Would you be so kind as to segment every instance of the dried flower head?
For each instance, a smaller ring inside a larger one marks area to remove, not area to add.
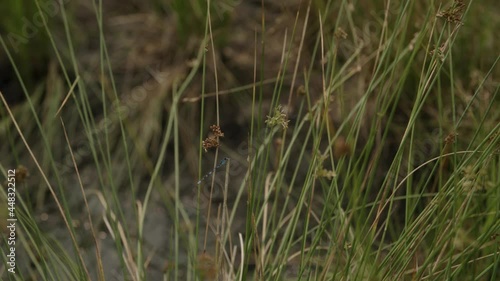
[[[468,165],[462,169],[462,177],[459,183],[465,191],[484,191],[490,188],[494,187],[494,184],[490,181],[486,179],[488,174],[484,167],[475,167],[472,165]]]
[[[461,19],[466,7],[466,6],[463,0],[455,0],[451,7],[450,7],[443,11],[441,11],[436,15],[439,17],[443,18],[447,21],[451,23],[455,23],[457,24],[461,23]]]
[[[224,133],[222,132],[220,127],[217,125],[214,125],[210,126],[210,128],[212,132],[215,137],[224,137]]]
[[[334,35],[338,41],[340,39],[345,39],[347,38],[347,34],[343,29],[339,27],[340,28],[337,28],[334,34]]]
[[[445,43],[441,45],[441,46],[430,51],[430,55],[432,56],[436,53],[438,58],[439,58],[441,62],[443,62],[445,58],[445,55],[447,44]]]
[[[297,88],[296,93],[299,96],[305,96],[307,93],[305,88],[304,85],[301,85]]]
[[[216,148],[220,146],[219,139],[219,137],[224,137],[224,133],[223,133],[218,125],[210,125],[211,135],[205,139],[202,143],[203,148],[206,152],[211,148]]]
[[[208,137],[202,143],[203,148],[206,153],[209,150],[207,149],[216,148],[220,146],[219,142],[216,138]]]
[[[453,143],[455,141],[456,137],[459,134],[457,134],[453,132],[449,134],[448,134],[445,139],[445,144],[448,144],[446,145]]]
[[[338,175],[334,172],[336,171],[328,170],[323,168],[323,169],[318,170],[316,173],[316,177],[323,177],[328,179],[329,180],[333,179],[332,178],[337,176]]]
[[[342,156],[346,156],[350,155],[351,151],[351,147],[350,146],[347,142],[344,136],[339,136],[336,140],[334,144],[334,157],[337,158],[341,158]]]
[[[21,165],[20,165],[16,168],[16,172],[15,176],[16,182],[20,183],[24,182],[25,179],[30,175],[28,170],[25,166]]]
[[[337,173],[333,170],[329,170],[324,168],[323,164],[328,157],[327,155],[321,155],[318,160],[318,167],[317,167],[315,176],[318,178],[322,177],[331,180],[332,178],[337,176]]]
[[[201,280],[215,280],[217,275],[217,270],[215,261],[213,257],[212,257],[205,252],[199,255],[198,254],[196,268],[198,273]]]
[[[17,184],[21,184],[25,182],[25,181],[30,175],[28,169],[24,166],[19,164],[15,170],[15,173],[14,178],[15,176],[15,181]],[[3,183],[2,181],[2,186],[7,186],[9,182],[5,181]]]
[[[289,121],[281,105],[279,105],[274,109],[274,113],[273,116],[267,116],[267,120],[265,122],[269,127],[282,126],[283,129],[287,129]]]

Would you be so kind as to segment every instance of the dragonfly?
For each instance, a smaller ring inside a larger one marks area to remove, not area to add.
[[[222,167],[226,164],[229,159],[230,158],[226,157],[224,158],[223,158],[215,168],[216,169],[214,169],[203,176],[197,183],[197,185],[199,185],[205,180],[213,174],[213,172],[214,172]]]

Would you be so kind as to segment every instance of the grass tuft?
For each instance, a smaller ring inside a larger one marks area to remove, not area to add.
[[[498,66],[500,49],[492,36],[498,25],[493,1],[450,1],[446,3],[405,1],[312,1],[301,3],[172,0],[162,3],[155,1],[131,9],[105,1],[60,3],[58,12],[39,19],[42,36],[30,39],[20,53],[9,41],[9,35],[20,30],[15,18],[4,17],[0,42],[5,55],[0,56],[0,69],[7,60],[16,79],[0,79],[0,136],[2,141],[0,171],[5,177],[0,194],[0,222],[3,245],[10,245],[15,237],[15,274],[10,273],[9,247],[0,247],[4,263],[0,271],[1,280],[375,280],[496,280],[500,278],[499,258],[500,224],[500,127]],[[33,78],[25,62],[41,39],[53,55],[40,77]],[[46,2],[34,1],[28,18],[46,7]],[[11,217],[17,218],[15,233],[7,227]],[[87,43],[78,35],[77,28],[91,35]],[[18,17],[21,10],[14,4],[7,6]],[[165,34],[151,35],[153,26]],[[62,25],[53,27],[50,21],[60,21]]]

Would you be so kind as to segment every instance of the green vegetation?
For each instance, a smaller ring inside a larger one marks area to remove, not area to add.
[[[0,196],[1,256],[0,279],[5,280],[473,280],[500,280],[500,120],[499,73],[500,46],[494,35],[500,26],[496,1],[356,1],[322,1],[286,6],[272,3],[238,3],[234,1],[171,1],[153,1],[139,13],[116,16],[113,3],[68,1],[50,17],[64,23],[59,28],[45,24],[41,29],[48,40],[36,36],[18,53],[9,42],[17,15],[3,18],[0,41],[5,61],[10,61],[17,81],[23,93],[7,93],[0,85],[0,171],[2,175]],[[26,58],[37,48],[50,48],[53,57],[42,80],[27,85]],[[15,179],[15,274],[9,272],[9,215],[9,179]],[[94,26],[77,26],[87,8],[92,12]],[[252,23],[238,31],[243,17],[248,14]],[[21,102],[8,102],[10,95],[25,95]],[[33,14],[46,12],[36,0]],[[160,18],[157,8],[169,11]],[[229,50],[234,43],[238,52]],[[8,176],[16,168],[16,176]]]

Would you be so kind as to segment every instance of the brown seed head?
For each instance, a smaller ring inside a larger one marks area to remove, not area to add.
[[[346,141],[345,137],[341,136],[340,135],[336,141],[335,140],[334,147],[334,156],[335,158],[339,158],[343,156],[347,156],[350,155],[351,151],[351,147],[350,146]]]
[[[196,268],[198,273],[201,280],[215,280],[216,278],[217,272],[215,260],[205,252],[199,255],[198,254]]]

